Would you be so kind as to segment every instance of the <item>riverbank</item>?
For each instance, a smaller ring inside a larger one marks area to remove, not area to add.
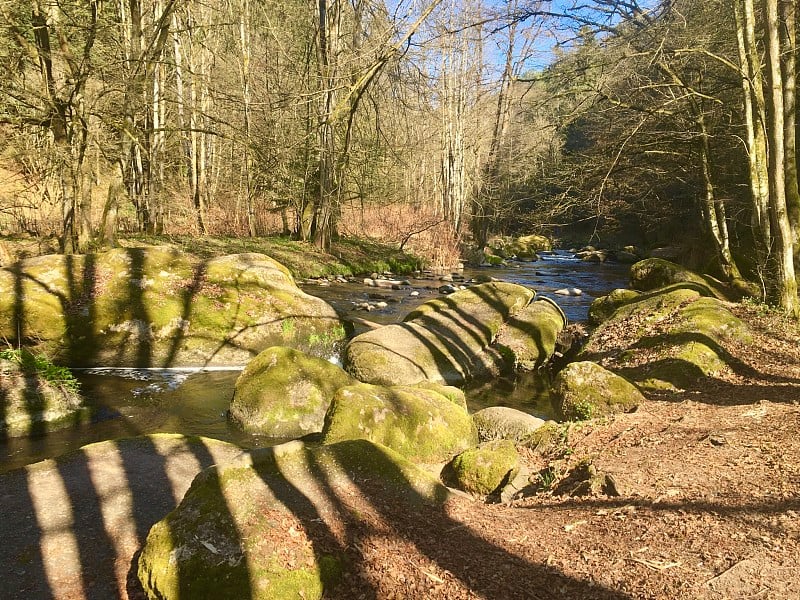
[[[314,278],[339,275],[348,276],[363,274],[390,272],[400,275],[423,269],[425,265],[419,257],[398,250],[394,247],[364,238],[341,238],[333,242],[331,252],[324,253],[309,243],[278,236],[250,238],[246,237],[172,236],[150,236],[136,235],[117,238],[119,246],[128,248],[154,246],[167,246],[196,255],[202,259],[241,253],[259,253],[268,255],[286,266],[297,279]],[[13,237],[1,237],[0,242],[0,266],[5,266],[18,259],[59,252],[56,238]]]

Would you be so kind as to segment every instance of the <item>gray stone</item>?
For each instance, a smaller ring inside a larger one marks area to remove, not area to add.
[[[473,420],[477,429],[479,438],[481,442],[503,439],[509,440],[519,443],[526,443],[536,431],[547,422],[543,419],[512,408],[498,406],[480,410],[473,415]]]

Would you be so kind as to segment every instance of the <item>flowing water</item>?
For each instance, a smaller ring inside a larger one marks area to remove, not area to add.
[[[117,369],[93,369],[76,372],[88,403],[95,408],[97,417],[92,423],[82,424],[38,438],[0,441],[0,472],[43,459],[60,455],[89,443],[144,434],[164,432],[200,435],[231,441],[244,447],[269,446],[284,440],[244,434],[227,422],[226,413],[240,369],[216,369],[194,370],[170,369],[135,370]],[[456,284],[461,277],[467,280],[482,274],[531,287],[539,293],[555,298],[571,321],[584,321],[593,299],[627,283],[628,266],[614,264],[583,263],[564,253],[556,253],[534,263],[522,263],[507,268],[471,269],[455,274]],[[302,286],[305,291],[328,301],[346,318],[386,324],[399,321],[420,302],[440,296],[438,289],[443,283],[436,277],[410,279],[411,286],[398,290],[367,287],[362,282],[324,285],[310,282]],[[548,382],[539,374],[529,374],[513,379],[499,379],[467,390],[471,410],[496,405],[512,406],[533,414],[552,415],[547,392]],[[561,288],[580,288],[584,293],[579,296],[560,296],[552,293]],[[372,309],[367,313],[365,303]]]

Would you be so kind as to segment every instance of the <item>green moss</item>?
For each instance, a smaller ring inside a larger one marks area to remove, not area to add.
[[[33,354],[26,349],[0,350],[0,407],[3,417],[0,427],[0,435],[11,437],[34,436],[90,421],[92,410],[84,404],[79,392],[79,384],[68,369],[54,365],[45,357]]]
[[[415,387],[430,390],[444,397],[466,411],[468,410],[467,402],[465,393],[460,389],[454,386],[449,386],[427,381],[417,383]]]
[[[231,420],[246,431],[274,437],[298,437],[322,430],[325,413],[337,389],[353,384],[354,380],[339,367],[323,359],[311,356],[287,347],[273,347],[264,351],[251,361],[237,380],[229,413]]]
[[[416,462],[431,463],[447,460],[457,453],[477,443],[477,433],[472,420],[465,410],[442,395],[430,389],[416,388],[405,386],[383,387],[366,384],[359,384],[341,389],[337,392],[325,418],[322,442],[328,444],[350,439],[365,439],[386,446]]]
[[[450,477],[452,483],[462,490],[479,495],[488,495],[494,493],[498,488],[512,480],[519,469],[520,459],[514,443],[508,440],[497,440],[486,442],[475,448],[464,451],[455,457],[448,466],[445,477]]]
[[[310,243],[279,236],[250,238],[234,237],[158,236],[134,236],[120,241],[126,245],[168,245],[204,258],[243,253],[256,253],[271,256],[288,268],[294,276],[299,278],[320,277],[332,275],[352,275],[390,270],[397,274],[404,274],[423,269],[423,260],[416,256],[402,252],[393,247],[378,243],[373,240],[350,238],[340,238],[333,242],[330,254],[324,253]]]
[[[542,454],[547,454],[565,443],[566,437],[566,431],[565,426],[554,421],[547,421],[544,425],[526,436],[526,438],[519,443]]]
[[[298,289],[289,271],[270,257],[254,254],[227,256],[203,261],[171,248],[123,248],[94,256],[47,256],[20,263],[12,270],[0,269],[0,288],[10,293],[0,297],[0,334],[14,342],[19,330],[26,339],[42,340],[40,347],[73,366],[96,365],[142,366],[211,364],[240,364],[283,337],[289,345],[325,351],[344,336],[343,326],[332,307]],[[314,344],[308,339],[313,332],[317,337]]]
[[[630,382],[594,363],[587,361],[568,364],[556,377],[553,384],[554,394],[559,412],[568,420],[584,420],[611,413],[629,411],[645,400],[640,391]]]
[[[634,290],[624,289],[615,289],[610,294],[595,299],[590,306],[588,315],[590,323],[598,325],[611,317],[617,308],[630,302],[635,300],[641,293]]]
[[[428,301],[409,313],[402,324],[392,324],[362,334],[354,338],[345,349],[344,358],[345,368],[356,378],[367,383],[390,385],[412,385],[424,380],[455,385],[494,373],[498,370],[498,355],[489,348],[505,320],[517,314],[530,302],[535,293],[521,285],[492,282],[478,285],[443,298]]]
[[[566,318],[561,310],[554,302],[541,300],[532,303],[508,319],[502,326],[497,336],[494,347],[504,354],[511,363],[520,369],[533,370],[540,367],[551,358],[554,353],[558,336],[565,326]]]
[[[738,299],[739,293],[734,289],[728,289],[719,282],[708,276],[698,274],[675,263],[659,258],[650,258],[638,262],[632,265],[630,273],[631,279],[631,285],[634,289],[642,291],[651,291],[674,284],[687,284],[702,288],[718,298],[723,300],[732,299]]]
[[[609,321],[600,326],[590,337],[583,354],[587,358],[602,355],[624,375],[644,389],[661,390],[687,389],[701,377],[712,376],[736,360],[725,351],[724,343],[732,338],[740,342],[751,343],[752,337],[747,327],[727,309],[723,302],[709,295],[701,296],[701,288],[691,283],[678,284],[657,292],[645,294],[620,307]],[[625,329],[637,335],[625,338],[624,344],[619,335],[610,336],[605,333],[608,327],[618,332]]]

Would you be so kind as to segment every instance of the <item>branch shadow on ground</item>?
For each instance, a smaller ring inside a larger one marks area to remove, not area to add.
[[[131,572],[134,554],[141,547],[150,528],[176,506],[196,474],[202,469],[239,453],[238,448],[194,438],[166,435],[153,438],[146,436],[106,442],[85,447],[58,459],[36,464],[0,475],[0,500],[4,508],[0,529],[0,578],[3,582],[3,597],[12,599],[99,598],[142,598],[141,586]]]

